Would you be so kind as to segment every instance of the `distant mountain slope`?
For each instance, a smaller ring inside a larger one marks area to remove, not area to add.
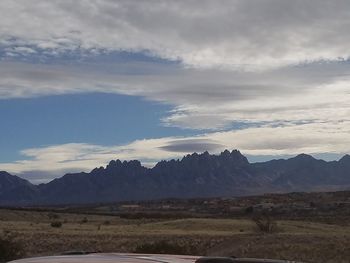
[[[338,161],[328,162],[316,159],[311,156],[303,154],[286,160],[282,159],[250,164],[245,156],[236,150],[230,152],[226,150],[219,155],[211,155],[207,152],[200,154],[195,153],[184,157],[180,160],[160,161],[152,169],[143,167],[139,161],[112,161],[105,167],[96,168],[89,173],[67,174],[46,184],[36,186],[31,184],[27,181],[4,172],[0,172],[0,204],[72,204],[155,199],[173,197],[185,198],[202,197],[251,195],[272,192],[308,191],[319,190],[337,190],[350,189],[350,156],[346,155]]]
[[[0,171],[0,204],[7,205],[14,205],[24,203],[28,203],[33,202],[38,198],[39,191],[37,187],[26,180],[10,174],[4,171]]]
[[[274,160],[262,163],[258,163],[252,164],[257,175],[261,178],[267,178],[272,186],[277,188],[284,192],[287,191],[309,191],[327,189],[327,187],[331,190],[338,185],[340,190],[350,185],[350,158],[344,157],[338,161],[327,162],[323,160],[316,159],[309,155],[301,154],[297,156],[286,160]]]

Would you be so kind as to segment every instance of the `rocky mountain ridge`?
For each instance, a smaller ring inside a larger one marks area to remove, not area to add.
[[[323,160],[318,160],[309,155],[304,154],[288,159],[282,159],[256,163],[249,163],[246,157],[237,150],[230,151],[226,150],[219,155],[212,155],[207,152],[200,154],[194,153],[186,156],[179,160],[160,161],[152,168],[143,167],[138,160],[128,161],[113,160],[105,167],[95,168],[89,173],[83,173],[67,174],[46,184],[34,185],[27,181],[16,176],[11,175],[5,172],[0,172],[0,205],[45,205],[68,204],[81,204],[135,200],[143,200],[167,198],[173,197],[178,198],[212,197],[252,195],[273,192],[343,190],[350,189],[350,156],[346,155],[338,161],[327,162]]]

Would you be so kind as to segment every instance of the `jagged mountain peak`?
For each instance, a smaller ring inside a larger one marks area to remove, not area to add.
[[[197,160],[205,160],[210,159],[225,160],[235,162],[235,161],[241,164],[244,163],[248,164],[249,163],[247,158],[238,150],[234,150],[230,152],[230,151],[226,149],[218,155],[212,154],[211,154],[207,151],[200,153],[195,152],[191,154],[188,154],[182,158],[180,162],[186,161]],[[168,162],[166,161],[161,161],[164,162]]]
[[[233,150],[232,152],[226,150],[219,154],[220,155],[211,154],[207,151],[201,153],[193,152],[195,153],[185,155],[181,160],[177,159],[163,160],[157,163],[152,170],[167,169],[173,169],[181,167],[185,167],[190,168],[195,165],[203,169],[207,168],[211,166],[216,166],[218,165],[222,167],[226,166],[235,167],[239,167],[249,165],[248,159],[237,150]]]
[[[249,165],[249,161],[248,160],[239,150],[235,150],[231,151],[225,150],[219,155],[219,159],[220,158],[228,162],[235,163],[235,164],[240,166],[245,165]]]
[[[140,161],[138,160],[134,160],[126,161],[126,160],[122,162],[121,160],[117,159],[118,160],[113,160],[109,162],[109,163],[106,167],[107,171],[108,169],[112,169],[120,167],[132,166],[136,167],[140,167],[142,166]]]
[[[117,167],[122,165],[122,162],[118,159],[116,160],[111,160],[107,166],[106,165],[106,169],[111,168]]]

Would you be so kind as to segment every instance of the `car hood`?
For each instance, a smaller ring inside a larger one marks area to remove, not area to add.
[[[109,253],[90,253],[92,254],[78,255],[66,255],[43,257],[29,258],[17,260],[8,263],[297,263],[294,261],[277,260],[265,259],[243,258],[208,257],[177,255],[151,254],[131,254]]]
[[[93,253],[95,254],[79,255],[68,255],[54,256],[44,257],[28,258],[19,260],[11,261],[11,263],[104,263],[102,262],[111,263],[169,263],[193,263],[200,257],[192,256],[170,255],[156,255],[136,254],[102,253]]]

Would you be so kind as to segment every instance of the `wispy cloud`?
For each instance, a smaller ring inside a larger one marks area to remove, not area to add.
[[[318,63],[295,67],[288,67],[261,72],[234,72],[226,70],[210,69],[185,69],[175,65],[164,65],[151,62],[143,63],[112,63],[106,64],[94,63],[87,65],[74,64],[70,65],[55,64],[55,65],[39,64],[35,65],[21,62],[1,62],[0,67],[1,78],[0,82],[0,98],[28,97],[69,93],[102,92],[142,96],[149,100],[163,102],[174,106],[173,110],[162,120],[165,125],[196,129],[227,129],[236,124],[294,123],[340,121],[347,120],[350,112],[350,96],[349,89],[350,79],[348,75],[350,64],[346,62]],[[120,70],[121,65],[126,72]],[[135,72],[131,76],[128,71]]]

